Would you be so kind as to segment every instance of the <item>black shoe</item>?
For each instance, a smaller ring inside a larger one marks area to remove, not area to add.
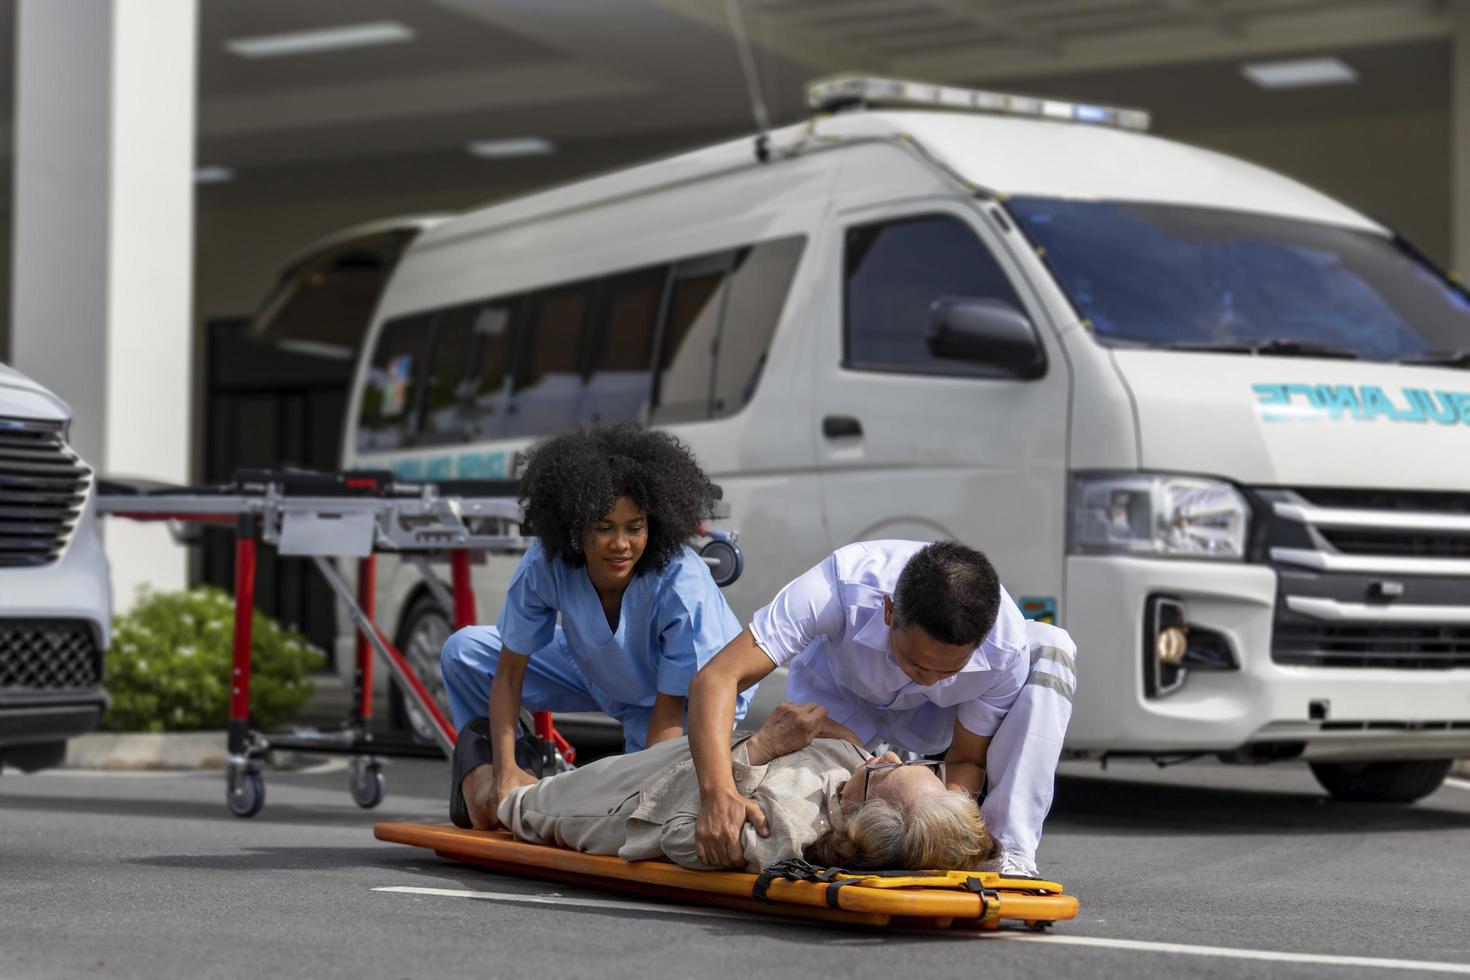
[[[470,830],[473,826],[461,787],[464,777],[476,767],[492,763],[492,750],[488,732],[488,717],[480,717],[471,720],[459,731],[452,759],[452,778],[449,807],[451,821],[458,827]]]

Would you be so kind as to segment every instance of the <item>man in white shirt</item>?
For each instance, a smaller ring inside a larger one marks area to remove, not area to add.
[[[1035,853],[1052,796],[1054,777],[1075,691],[1075,646],[1063,629],[1025,620],[982,553],[952,542],[875,541],[845,546],[781,590],[753,619],[752,624],[701,669],[690,686],[688,731],[702,799],[695,837],[700,859],[711,866],[741,866],[741,831],[746,821],[760,822],[759,807],[736,791],[731,775],[730,738],[736,695],[783,664],[789,667],[788,697],[825,706],[830,718],[854,731],[862,741],[924,754],[944,753],[951,785],[976,794],[985,789],[984,818],[1004,850],[1001,869],[1009,874],[1036,875]]]

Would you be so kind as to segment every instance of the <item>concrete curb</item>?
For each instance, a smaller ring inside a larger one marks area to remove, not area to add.
[[[1465,779],[1470,779],[1470,759],[1462,759],[1455,762],[1451,770],[1451,775],[1458,778]]]
[[[95,769],[170,769],[183,770],[206,769],[223,770],[226,760],[226,733],[221,731],[174,733],[116,733],[94,732],[69,740],[63,767],[68,768]]]
[[[69,740],[63,768],[103,770],[224,770],[227,757],[226,733],[222,731],[173,733],[120,733],[94,732]],[[287,770],[302,768],[318,758],[291,751],[271,751],[270,768]]]

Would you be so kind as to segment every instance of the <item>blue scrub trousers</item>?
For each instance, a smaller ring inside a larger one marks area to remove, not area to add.
[[[610,700],[587,681],[571,656],[563,630],[557,626],[552,643],[530,656],[523,682],[522,706],[529,711],[577,712],[604,711],[623,725],[626,753],[643,749],[653,707],[621,704]],[[441,669],[456,729],[487,713],[490,690],[502,645],[496,626],[470,626],[455,632],[446,642],[441,652]]]

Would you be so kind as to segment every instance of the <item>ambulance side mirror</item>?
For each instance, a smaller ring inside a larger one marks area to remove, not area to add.
[[[1029,379],[1040,377],[1046,370],[1045,355],[1034,327],[1028,317],[1012,304],[1002,300],[959,297],[941,297],[932,303],[930,309],[930,328],[925,340],[931,355],[938,358],[962,361],[993,370],[997,375]]]

